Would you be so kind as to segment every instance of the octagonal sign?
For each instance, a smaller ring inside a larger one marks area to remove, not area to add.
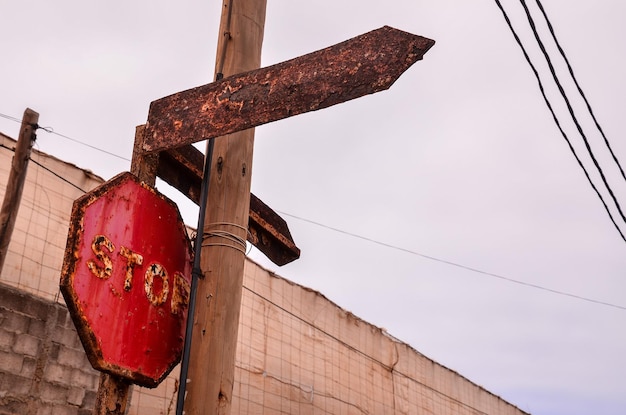
[[[159,384],[179,361],[182,353],[190,289],[192,251],[180,214],[175,204],[152,188],[142,183],[131,173],[122,173],[78,199],[74,202],[60,285],[61,290],[90,362],[95,369],[120,376],[142,386],[153,387]]]

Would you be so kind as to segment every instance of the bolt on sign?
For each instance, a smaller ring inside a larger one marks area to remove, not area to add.
[[[181,217],[175,203],[143,183],[130,173],[122,173],[78,199],[74,202],[60,284],[61,290],[90,362],[95,369],[121,377],[142,386],[156,387],[180,360],[183,347],[191,280],[192,255],[191,246]]]

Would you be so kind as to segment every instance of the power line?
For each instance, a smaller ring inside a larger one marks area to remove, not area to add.
[[[550,56],[547,51],[543,42],[537,30],[536,25],[525,0],[519,0],[523,7],[533,34],[548,65],[554,81],[568,109],[570,115],[583,141],[591,159],[599,174],[614,203],[624,222],[626,222],[626,218],[616,197],[607,180],[603,170],[599,164],[592,150],[588,140],[576,116],[572,106],[556,72]]]
[[[442,259],[404,248],[383,242],[370,238],[333,227],[308,219],[304,218],[284,212],[278,211],[281,215],[288,216],[298,220],[306,222],[336,232],[382,246],[409,254],[452,266],[465,270],[506,281],[512,283],[549,292],[555,294],[589,302],[619,309],[626,310],[626,306],[622,306],[569,293],[526,282],[518,280],[498,274],[485,271],[447,260]]]
[[[595,116],[591,106],[578,82],[568,58],[567,57],[556,36],[554,29],[540,0],[535,0],[546,22],[547,26],[560,53],[568,68],[568,70],[572,79],[587,107],[588,111],[598,130],[602,136],[607,147],[614,161],[620,170],[622,176],[626,181],[626,175],[619,161],[613,151],[604,132]]]
[[[57,132],[51,127],[47,127],[37,126],[37,129],[40,129],[48,133],[53,134],[66,139],[73,142],[95,150],[106,154],[120,159],[126,161],[131,161],[130,159],[111,152],[98,147],[94,146],[82,141],[63,134]],[[21,123],[21,119],[4,114],[0,113],[0,117],[19,123]]]
[[[19,123],[21,123],[21,120],[18,118],[14,117],[4,114],[0,113],[0,117],[13,121]]]
[[[61,180],[67,183],[73,187],[84,193],[88,192],[77,185],[71,182],[67,179],[52,170],[31,157],[28,159],[40,167],[52,174]],[[3,148],[13,152],[15,152],[15,149],[0,143],[0,148]]]
[[[505,20],[510,30],[522,52],[526,60],[534,74],[544,101],[550,112],[554,121],[562,136],[565,140],[571,152],[582,170],[590,185],[600,200],[611,221],[623,240],[626,242],[626,238],[620,228],[617,224],[609,208],[601,194],[593,182],[589,174],[575,150],[568,136],[563,129],[557,116],[547,96],[542,82],[538,72],[531,60],[520,38],[514,28],[508,15],[499,0],[494,0],[502,13]]]
[[[626,310],[626,307],[581,296],[556,290],[489,272],[450,261],[428,255],[373,239],[336,228],[308,219],[285,212],[279,211],[280,214],[299,220],[352,237],[367,241],[375,244],[406,253],[459,268],[476,273],[496,278],[520,285],[545,291],[555,294],[616,308]],[[81,188],[37,161],[31,158],[34,163],[46,170],[58,178],[84,193],[88,192]],[[12,151],[14,150],[1,144],[0,146]]]
[[[67,179],[50,169],[32,158],[29,159],[35,164],[52,174],[61,180],[67,183],[73,187],[84,193],[88,192],[77,185],[71,182]]]
[[[121,156],[103,149],[94,146],[78,140],[63,134],[56,132],[50,127],[44,127],[46,128],[39,127],[49,133],[54,134],[61,137],[71,141],[101,152],[117,158],[126,161],[131,161],[129,158]]]

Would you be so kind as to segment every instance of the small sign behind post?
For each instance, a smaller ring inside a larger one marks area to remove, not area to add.
[[[95,369],[121,377],[142,386],[156,387],[180,360],[183,346],[191,277],[191,247],[179,211],[174,203],[148,186],[139,182],[132,173],[122,173],[74,202],[60,285],[69,310],[90,362]]]

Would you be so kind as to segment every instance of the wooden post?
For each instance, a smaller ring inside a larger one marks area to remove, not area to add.
[[[209,414],[229,414],[231,409],[235,364],[235,360],[244,268],[249,206],[254,130],[250,129],[242,132],[215,139],[201,257],[201,267],[204,278],[199,280],[194,319],[187,391],[184,408],[186,415]],[[264,31],[266,0],[224,0],[217,51],[216,74],[226,76],[260,67],[261,49]]]
[[[102,372],[101,374],[93,415],[125,415],[129,406],[132,389],[131,383],[122,378]],[[134,149],[131,162],[131,172],[142,181],[151,186],[155,185],[158,160],[158,154],[146,154],[142,151],[143,135],[144,125],[136,126]]]
[[[37,128],[39,114],[31,109],[27,108],[24,113],[8,180],[2,206],[0,210],[0,275],[3,268],[18,212],[26,176],[28,163],[30,156],[32,147],[36,138],[35,132]]]
[[[102,372],[101,374],[93,415],[125,415],[127,412],[128,403],[130,400],[131,388],[131,384],[126,380],[117,376]]]
[[[155,186],[159,160],[159,153],[146,154],[143,150],[144,136],[144,125],[140,125],[136,127],[134,145],[130,171],[142,181],[147,184],[153,187]]]

